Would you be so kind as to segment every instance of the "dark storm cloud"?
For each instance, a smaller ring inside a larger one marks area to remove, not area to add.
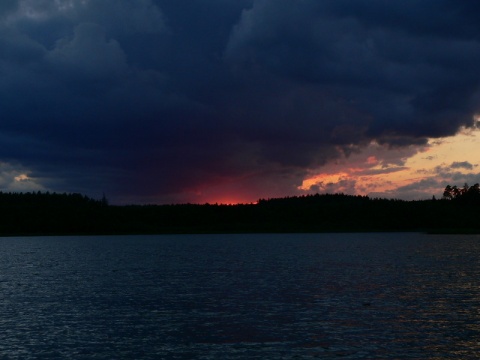
[[[336,157],[360,150],[372,140],[394,146],[423,145],[428,137],[452,135],[462,126],[471,127],[480,97],[478,64],[480,60],[478,5],[472,2],[444,1],[421,1],[387,2],[382,1],[252,0],[227,1],[221,0],[190,1],[144,0],[14,0],[0,3],[0,106],[2,113],[0,128],[0,160],[26,168],[48,188],[95,194],[105,190],[119,199],[137,194],[161,201],[173,194],[187,191],[198,192],[207,184],[220,184],[235,180],[261,184],[277,181],[277,195],[294,191],[308,170]],[[269,185],[262,186],[257,197],[268,196]]]

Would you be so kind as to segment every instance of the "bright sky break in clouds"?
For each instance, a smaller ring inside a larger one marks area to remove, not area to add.
[[[480,182],[479,149],[476,113],[480,113],[480,3],[449,0],[391,2],[372,0],[202,0],[171,1],[159,0],[3,0],[0,9],[0,191],[40,190],[78,192],[99,198],[104,191],[113,203],[248,202],[261,198],[318,192],[339,192],[411,199],[439,197],[445,185]]]

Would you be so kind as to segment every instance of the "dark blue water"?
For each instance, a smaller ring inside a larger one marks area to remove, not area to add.
[[[0,359],[236,359],[405,359],[472,359],[480,357],[480,236],[439,236],[416,234],[290,234],[286,235],[226,235],[0,238]]]

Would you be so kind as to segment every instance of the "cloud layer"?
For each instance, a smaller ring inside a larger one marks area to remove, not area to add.
[[[96,196],[105,191],[115,200],[165,202],[206,200],[220,196],[218,188],[252,199],[293,194],[310,170],[363,149],[373,141],[388,148],[427,144],[427,138],[453,135],[461,127],[472,127],[480,104],[480,27],[477,16],[480,4],[452,1],[406,1],[387,4],[383,1],[303,0],[172,1],[162,0],[4,0],[0,5],[0,161],[27,172],[34,186],[61,191],[78,191]],[[469,166],[459,162],[456,167]]]

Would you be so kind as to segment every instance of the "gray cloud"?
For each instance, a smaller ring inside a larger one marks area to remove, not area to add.
[[[373,198],[375,197],[384,198],[392,198],[408,200],[422,200],[429,199],[434,195],[437,199],[441,198],[443,190],[445,184],[437,179],[433,178],[428,178],[417,181],[415,181],[408,185],[399,187],[393,190],[382,192],[372,192],[368,195]],[[427,195],[430,193],[432,195]]]
[[[231,2],[219,0],[176,2],[164,0],[46,1],[11,0],[0,3],[0,105],[3,112],[0,127],[0,160],[29,169],[31,177],[41,179],[46,187],[96,194],[106,191],[118,199],[150,198],[159,201],[185,199],[214,185],[236,184],[235,188],[253,197],[281,196],[293,192],[310,169],[355,150],[359,151],[373,140],[393,147],[420,146],[426,144],[426,138],[452,135],[462,126],[473,126],[473,114],[479,110],[480,28],[474,15],[479,5],[447,1],[404,2],[386,5],[383,1],[342,1],[242,0]]]
[[[462,169],[472,170],[474,166],[470,163],[466,161],[462,161],[464,162],[454,162],[449,166],[454,169],[459,169],[464,168]]]
[[[332,194],[339,193],[354,195],[356,192],[356,180],[352,179],[340,179],[336,182],[320,182],[312,186],[310,190],[320,193]]]
[[[49,53],[48,59],[52,67],[61,72],[67,77],[74,75],[81,77],[78,79],[71,79],[85,82],[98,81],[111,78],[114,79],[124,74],[127,70],[126,57],[118,42],[114,40],[107,40],[101,27],[96,24],[86,23],[80,23],[74,30],[74,35],[72,39],[62,39],[58,41],[54,50]]]

